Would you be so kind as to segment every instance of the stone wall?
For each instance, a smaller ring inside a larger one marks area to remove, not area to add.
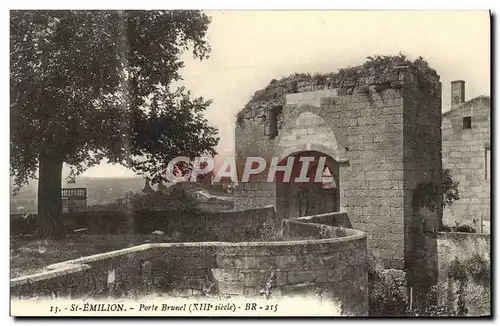
[[[366,315],[368,311],[367,276],[366,257],[367,253],[366,238],[363,232],[350,229],[339,229],[326,225],[306,223],[302,221],[288,220],[284,222],[283,236],[286,240],[271,242],[254,242],[232,243],[215,242],[147,244],[52,265],[48,272],[11,279],[11,295],[15,298],[32,298],[37,296],[88,297],[96,298],[100,295],[110,295],[114,297],[133,296],[155,293],[177,297],[186,297],[204,294],[220,294],[228,296],[258,296],[270,278],[275,281],[270,289],[270,298],[297,296],[318,296],[325,300],[333,300],[340,304],[345,314]]]
[[[423,77],[414,68],[400,65],[382,73],[343,82],[343,87],[319,89],[315,88],[284,95],[284,102],[254,102],[242,111],[243,117],[235,128],[236,155],[240,163],[250,156],[283,157],[306,151],[316,151],[333,159],[338,165],[339,209],[347,213],[354,228],[366,231],[370,254],[387,268],[404,268],[405,247],[411,247],[405,240],[413,212],[411,202],[413,189],[418,184],[440,176],[441,165],[440,120],[441,86],[437,75]],[[278,219],[290,217],[282,212],[276,184],[258,181],[241,185],[235,191],[235,206],[245,208],[257,207],[263,205],[276,205]],[[267,136],[265,132],[267,112],[276,105],[282,105],[282,110],[278,118],[278,135],[274,138]]]
[[[193,216],[189,216],[175,211],[121,211],[99,212],[67,213],[62,215],[69,233],[76,229],[87,228],[90,234],[150,234],[156,230],[164,231],[166,235],[176,234],[177,241],[240,241],[262,239],[261,231],[268,224],[275,225],[274,207],[263,207],[242,211],[237,210],[214,212],[202,212]],[[24,220],[21,216],[11,215],[11,230],[11,236],[23,233],[34,233],[36,228],[34,223],[36,216],[29,220]]]
[[[488,316],[492,314],[490,303],[491,299],[491,242],[490,235],[486,234],[460,233],[448,233],[440,232],[437,239],[439,262],[439,289],[438,293],[440,302],[444,304],[449,312],[456,310],[458,297],[459,283],[450,276],[450,267],[454,262],[458,262],[462,266],[460,270],[466,273],[467,277],[465,291],[466,295],[465,300],[466,305],[469,310],[468,315],[477,316]],[[484,266],[486,269],[482,270]]]
[[[491,168],[489,161],[489,151],[491,135],[490,128],[491,121],[490,102],[490,97],[478,97],[462,104],[456,108],[444,114],[442,126],[443,138],[443,168],[449,169],[454,180],[460,182],[458,187],[460,198],[451,207],[445,209],[443,219],[446,224],[454,226],[455,222],[472,225],[479,232],[490,233],[489,228],[491,200],[490,195],[491,180],[489,168]],[[471,117],[471,129],[463,129],[463,117]],[[481,215],[485,223],[481,232]]]
[[[129,248],[81,258],[48,266],[44,272],[15,278],[10,281],[12,298],[25,299],[49,297],[65,297],[76,298],[89,297],[97,299],[109,296],[128,295],[135,291],[139,293],[144,293],[146,284],[142,282],[144,274],[141,270],[148,258],[143,255],[144,251],[148,249],[150,245],[146,244]]]
[[[403,124],[404,130],[402,143],[403,163],[403,180],[404,198],[403,202],[404,216],[404,259],[407,272],[408,284],[414,287],[416,294],[425,293],[437,279],[437,254],[435,235],[439,227],[439,222],[442,217],[441,207],[433,212],[425,207],[418,207],[423,204],[419,201],[422,194],[415,191],[418,186],[431,183],[440,183],[442,171],[441,146],[441,92],[439,84],[439,90],[437,94],[432,92],[428,89],[417,88],[413,89],[405,89],[404,93]],[[393,246],[389,241],[386,246]],[[402,264],[397,267],[402,268]]]
[[[305,217],[295,218],[296,221],[300,221],[310,223],[320,224],[338,227],[347,228],[353,228],[348,217],[347,213],[343,212],[333,212],[331,213],[327,213],[310,216]]]

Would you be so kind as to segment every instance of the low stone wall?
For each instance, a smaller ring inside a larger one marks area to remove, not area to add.
[[[439,275],[438,292],[440,302],[444,304],[449,312],[456,311],[460,287],[461,279],[465,288],[465,305],[468,309],[468,315],[476,316],[487,315],[491,315],[491,309],[490,305],[491,297],[491,286],[490,282],[491,276],[491,242],[489,234],[473,233],[468,233],[440,232],[437,237],[438,259],[438,271]],[[459,273],[463,277],[456,277]]]
[[[310,223],[324,224],[325,225],[338,227],[349,228],[353,228],[346,212],[334,212],[328,213],[304,217],[296,218],[294,220]]]
[[[276,224],[274,209],[273,206],[239,211],[235,210],[214,212],[202,212],[194,216],[188,216],[175,211],[121,211],[97,212],[67,213],[63,215],[67,230],[71,232],[76,229],[88,228],[88,232],[92,234],[150,234],[157,229],[163,231],[168,235],[175,233],[177,241],[232,241],[255,240],[261,239],[264,225]],[[18,215],[11,215],[11,236],[21,234],[32,233],[36,230],[35,223],[36,215],[27,220]]]
[[[87,297],[97,298],[128,294],[133,290],[139,293],[144,291],[142,278],[144,274],[141,270],[147,259],[143,254],[151,245],[147,244],[129,248],[81,258],[48,266],[44,272],[11,279],[11,294],[12,298],[26,299],[37,297],[68,297],[72,298]]]
[[[268,242],[219,242],[163,243],[148,244],[78,259],[49,266],[50,271],[11,280],[11,295],[15,298],[31,298],[36,296],[95,297],[110,295],[114,297],[135,296],[153,293],[175,296],[193,296],[212,293],[233,296],[259,296],[262,290],[269,290],[270,297],[308,296],[319,296],[324,299],[335,300],[346,314],[367,315],[368,306],[366,253],[368,249],[364,232],[295,220],[284,220],[283,240]]]

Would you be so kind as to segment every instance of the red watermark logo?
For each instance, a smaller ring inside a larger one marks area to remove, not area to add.
[[[285,158],[274,157],[270,158],[256,157],[248,157],[244,159],[237,159],[234,157],[226,157],[218,168],[215,167],[214,159],[210,157],[196,157],[193,161],[188,157],[181,156],[175,158],[168,163],[166,174],[166,179],[170,182],[199,182],[200,178],[205,175],[213,175],[212,182],[217,183],[223,180],[229,180],[233,183],[263,182],[276,183],[297,183],[301,184],[322,183],[333,183],[334,179],[327,163],[328,158],[325,156],[302,156],[298,157],[292,156]]]

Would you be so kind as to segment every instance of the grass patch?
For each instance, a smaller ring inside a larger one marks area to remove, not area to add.
[[[62,241],[46,240],[41,240],[28,236],[21,236],[11,237],[10,246],[10,277],[13,278],[32,274],[43,271],[46,266],[56,263],[102,253],[131,247],[145,243],[160,242],[175,242],[175,240],[167,236],[151,235],[136,235],[128,234],[126,235],[69,235],[67,239]]]

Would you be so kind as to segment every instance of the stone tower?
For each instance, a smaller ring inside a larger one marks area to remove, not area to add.
[[[286,158],[292,156],[326,156],[327,164],[335,179],[338,191],[330,201],[338,201],[337,210],[347,212],[352,227],[367,232],[370,255],[383,267],[401,269],[417,260],[419,251],[433,245],[431,241],[417,241],[414,234],[435,234],[441,211],[420,213],[421,208],[415,207],[414,192],[418,185],[441,179],[441,85],[438,74],[421,61],[411,62],[397,57],[386,59],[376,59],[358,67],[343,69],[336,74],[316,75],[293,75],[278,81],[274,80],[263,90],[256,92],[253,98],[237,116],[235,133],[237,162],[241,166],[247,157],[257,156]],[[294,191],[292,185],[265,182],[262,178],[249,183],[241,183],[235,191],[235,207],[241,209],[274,205],[280,218],[298,216],[297,200],[291,195]]]

